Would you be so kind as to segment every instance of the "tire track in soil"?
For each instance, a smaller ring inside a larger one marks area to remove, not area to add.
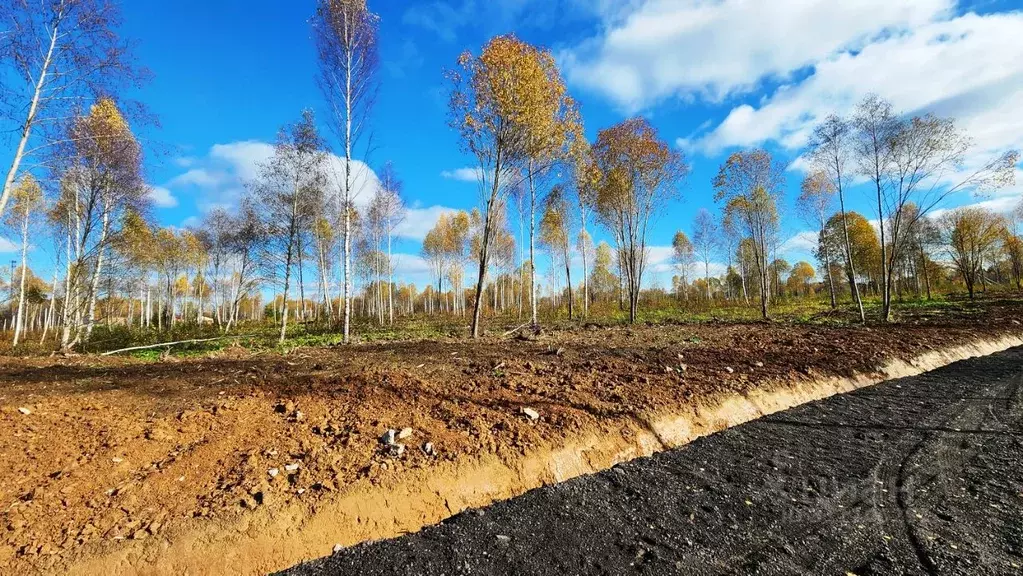
[[[962,362],[922,376],[891,381],[878,386],[804,406],[717,434],[671,452],[621,465],[609,471],[539,490],[476,512],[465,513],[439,525],[402,538],[352,547],[334,556],[294,568],[290,574],[587,574],[596,573],[721,574],[1013,574],[1023,537],[1012,525],[1023,513],[1023,500],[999,501],[999,510],[984,514],[990,495],[973,486],[979,480],[1005,484],[1003,492],[1023,491],[1023,474],[1004,478],[1004,470],[1020,470],[1023,460],[1017,440],[1023,429],[1023,414],[1018,413],[1023,376],[1023,347],[992,357]],[[741,499],[747,493],[764,512]],[[942,518],[942,510],[955,516],[955,522]],[[971,500],[960,492],[978,490]],[[985,463],[994,458],[998,471]]]

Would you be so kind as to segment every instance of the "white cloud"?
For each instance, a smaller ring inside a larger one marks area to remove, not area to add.
[[[154,205],[161,208],[170,208],[179,205],[177,200],[170,190],[164,187],[155,186],[149,188],[148,196]]]
[[[779,254],[786,255],[793,253],[801,257],[808,254],[811,256],[818,246],[818,233],[813,231],[802,231],[791,237],[782,243],[779,247]]]
[[[770,2],[687,0],[645,0],[605,12],[600,34],[562,52],[560,59],[571,83],[605,95],[625,110],[636,111],[673,97],[700,97],[716,100],[754,90],[765,79],[783,79],[841,50],[857,50],[875,38],[919,26],[944,15],[954,7],[954,0],[777,0]]]
[[[235,174],[244,180],[253,180],[259,176],[259,167],[273,155],[273,146],[268,143],[250,140],[225,144],[216,144],[210,149],[209,157],[216,161],[221,161],[235,168]]]
[[[924,23],[901,33],[888,35],[855,51],[836,53],[815,63],[812,73],[801,81],[780,87],[757,105],[743,104],[734,108],[723,122],[701,140],[703,151],[714,153],[731,146],[746,146],[773,141],[790,150],[803,146],[812,127],[830,113],[848,114],[865,94],[875,92],[890,100],[896,109],[908,112],[931,111],[943,116],[954,116],[976,141],[974,165],[989,159],[1000,151],[1023,144],[1023,117],[1017,113],[1023,101],[1023,12],[980,15],[972,14]]]
[[[435,226],[437,221],[442,214],[457,212],[452,208],[441,206],[429,206],[431,207],[421,208],[416,207],[408,209],[405,218],[397,228],[395,232],[396,236],[417,241],[422,241],[430,230]]]
[[[165,186],[169,194],[172,189],[178,197],[190,192],[196,199],[196,204],[200,211],[206,212],[216,207],[232,208],[238,204],[248,184],[259,177],[260,167],[273,155],[273,145],[261,141],[249,140],[213,145],[206,156],[190,159],[192,168],[172,179]],[[354,191],[356,205],[360,207],[367,205],[379,182],[375,172],[361,160],[353,160]],[[330,183],[328,194],[336,197],[345,173],[345,164],[343,159],[335,155],[329,155],[326,172]]]
[[[670,286],[670,278],[679,272],[678,267],[673,260],[674,256],[674,248],[670,246],[648,246],[647,270],[653,276],[665,276],[661,280],[666,283],[666,287]],[[705,274],[705,265],[701,262],[694,262],[688,271],[689,279],[703,278]],[[727,264],[718,262],[711,262],[709,268],[710,277],[717,277],[723,275],[727,270]],[[656,282],[659,278],[648,278],[648,282]]]
[[[4,237],[0,237],[0,253],[12,253],[20,251],[20,246],[16,244]]]
[[[471,182],[475,183],[479,181],[480,168],[465,167],[452,170],[446,170],[441,172],[441,176],[446,179],[467,182]]]
[[[1023,195],[1017,194],[1013,195],[1003,195],[967,204],[964,206],[982,208],[999,214],[1008,215],[1021,206],[1021,201],[1023,201]],[[950,208],[941,208],[930,212],[928,216],[933,219],[939,218],[953,209]]]
[[[222,172],[201,168],[194,168],[172,179],[166,186],[172,187],[193,186],[204,188],[209,188],[218,186],[231,176]]]
[[[404,253],[396,253],[392,255],[395,268],[395,277],[405,282],[414,283],[420,291],[433,281],[432,275],[429,264],[419,255]]]

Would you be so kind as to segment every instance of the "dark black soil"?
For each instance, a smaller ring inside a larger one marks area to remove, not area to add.
[[[708,437],[681,449],[620,465],[606,472],[547,487],[485,509],[463,513],[441,524],[401,538],[357,546],[286,572],[290,574],[696,574],[1023,574],[1023,348],[990,357],[962,362],[919,377],[891,381],[872,388],[807,405]]]

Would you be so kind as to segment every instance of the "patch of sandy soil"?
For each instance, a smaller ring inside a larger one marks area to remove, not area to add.
[[[660,448],[637,446],[636,436],[652,437],[662,446],[675,445],[687,438],[661,439],[657,419],[709,410],[701,398],[746,396],[815,380],[875,375],[893,359],[908,359],[962,344],[1020,334],[1021,308],[1014,303],[992,304],[975,316],[932,318],[886,327],[832,328],[806,325],[718,324],[610,328],[591,326],[529,338],[491,338],[478,342],[408,342],[299,350],[287,355],[253,354],[234,348],[208,358],[156,362],[92,357],[0,360],[0,573],[262,573],[327,554],[334,543],[346,545],[414,530],[460,511]],[[387,430],[412,429],[401,452],[380,442]]]

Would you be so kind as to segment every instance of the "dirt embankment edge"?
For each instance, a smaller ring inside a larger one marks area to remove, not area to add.
[[[873,385],[888,379],[917,375],[962,360],[997,353],[1023,344],[1023,335],[1012,335],[934,351],[909,359],[890,359],[878,372],[847,377],[807,378],[797,382],[769,382],[748,393],[718,394],[701,399],[694,405],[665,413],[632,415],[628,419],[593,420],[593,425],[527,453],[502,457],[496,454],[445,462],[374,483],[364,479],[341,490],[333,499],[309,506],[297,505],[273,513],[260,509],[231,522],[198,521],[161,539],[126,542],[115,551],[81,558],[65,568],[69,574],[264,574],[329,554],[334,545],[348,546],[365,541],[393,537],[431,525],[462,511],[507,499],[544,485],[607,469],[615,464],[680,446],[697,438],[795,406]]]

